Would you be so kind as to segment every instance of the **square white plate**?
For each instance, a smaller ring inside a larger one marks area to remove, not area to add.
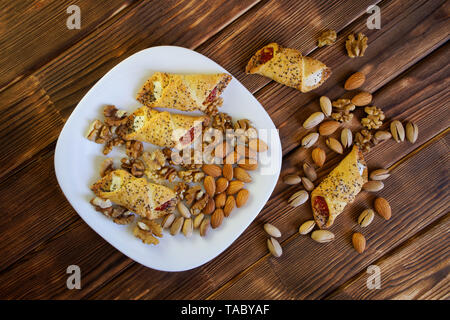
[[[224,68],[208,58],[189,49],[172,46],[160,46],[143,50],[131,56],[117,65],[98,81],[81,100],[67,121],[58,139],[55,152],[55,170],[58,182],[67,199],[84,221],[108,242],[128,257],[150,268],[167,271],[181,271],[197,267],[213,259],[230,246],[255,218],[268,200],[277,182],[281,166],[281,143],[275,126],[264,108],[240,82],[233,78],[223,94],[224,104],[220,111],[228,113],[235,119],[248,118],[259,131],[261,137],[269,143],[269,150],[260,161],[264,162],[257,171],[251,172],[253,181],[245,186],[250,192],[250,197],[245,207],[234,210],[218,229],[212,230],[202,239],[196,230],[191,238],[186,238],[181,234],[172,237],[166,230],[158,246],[144,244],[131,233],[134,225],[122,226],[115,224],[92,207],[89,201],[94,195],[88,187],[99,178],[99,167],[104,157],[102,153],[102,146],[85,139],[85,135],[90,123],[96,119],[102,119],[103,105],[112,104],[129,111],[135,110],[139,105],[135,98],[137,92],[146,80],[156,71],[175,73],[210,73],[227,72]],[[113,157],[118,168],[124,150],[115,150],[107,157]],[[271,135],[265,136],[262,129],[270,130]],[[148,150],[150,145],[146,145],[144,150]]]

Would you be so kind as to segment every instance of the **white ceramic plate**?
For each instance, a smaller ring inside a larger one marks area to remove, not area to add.
[[[246,206],[234,210],[218,229],[211,230],[205,238],[200,237],[196,230],[191,238],[186,238],[181,234],[172,237],[166,230],[158,246],[145,245],[131,233],[134,225],[124,226],[116,225],[92,207],[88,201],[94,196],[89,186],[99,178],[99,167],[104,157],[102,153],[102,146],[85,139],[85,134],[91,122],[96,119],[103,119],[102,112],[104,104],[113,104],[119,108],[131,111],[140,106],[135,99],[136,94],[145,81],[155,70],[176,73],[208,73],[227,72],[224,68],[203,55],[188,49],[172,46],[161,46],[151,48],[138,52],[120,63],[111,70],[94,85],[79,103],[70,116],[60,134],[55,150],[55,169],[58,182],[69,202],[87,224],[113,246],[132,259],[150,268],[167,271],[178,271],[187,270],[201,265],[216,257],[235,241],[255,218],[264,206],[276,185],[281,166],[281,143],[274,124],[263,107],[241,83],[233,78],[223,94],[224,104],[220,111],[228,113],[235,119],[249,118],[258,130],[268,129],[276,133],[265,138],[270,148],[264,159],[260,159],[264,164],[256,171],[252,172],[253,182],[246,185],[251,194]],[[114,151],[107,157],[113,157],[118,168],[124,149]],[[146,145],[144,149],[148,150],[151,145]]]

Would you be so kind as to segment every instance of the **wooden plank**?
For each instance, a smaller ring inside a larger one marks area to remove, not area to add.
[[[2,16],[0,27],[0,45],[2,52],[0,59],[0,88],[12,81],[16,81],[32,70],[38,67],[91,32],[101,24],[129,6],[134,1],[130,0],[97,1],[93,0],[81,0],[76,3],[81,9],[81,29],[68,30],[66,22],[69,15],[66,11],[70,4],[62,1],[46,1],[24,0],[21,1],[3,1],[0,5]]]
[[[379,195],[387,198],[393,208],[393,216],[388,222],[377,216],[368,228],[357,227],[356,220],[362,209],[371,205],[374,197],[359,197],[357,202],[346,208],[345,214],[340,216],[331,229],[337,238],[332,242],[325,244],[318,244],[308,236],[295,235],[283,244],[283,255],[279,258],[270,257],[247,272],[234,282],[215,293],[211,298],[218,299],[229,299],[238,295],[253,299],[246,279],[251,276],[255,282],[262,281],[268,272],[275,272],[288,291],[293,292],[295,299],[316,299],[322,297],[337,287],[350,277],[365,269],[385,254],[440,217],[448,213],[449,207],[449,197],[445,187],[448,183],[448,169],[446,165],[450,158],[448,150],[449,135],[444,139],[437,139],[396,167],[392,172],[393,176]],[[351,237],[353,232],[362,232],[368,241],[364,254],[359,254],[352,248]],[[303,210],[302,221],[309,219],[311,214],[308,210]],[[267,297],[271,299],[270,288],[261,286],[261,290],[267,290]],[[409,279],[411,274],[406,270]],[[421,174],[415,174],[420,170]]]
[[[448,246],[450,225],[450,217],[448,213],[444,218],[434,223],[432,227],[411,238],[399,248],[373,263],[381,269],[381,288],[377,290],[371,290],[366,287],[368,274],[364,272],[358,275],[348,283],[329,295],[326,299],[402,299],[449,299],[450,285],[450,251]]]
[[[193,48],[197,46],[260,0],[215,2],[193,1],[174,1],[140,2],[121,15],[116,16],[35,72],[12,87],[6,88],[1,94],[13,97],[23,95],[22,90],[26,93],[39,87],[41,95],[53,106],[40,109],[42,121],[35,121],[34,117],[24,116],[21,122],[10,116],[1,125],[9,129],[1,132],[0,141],[4,147],[0,159],[0,166],[5,169],[0,173],[2,177],[54,141],[64,125],[57,114],[62,112],[64,120],[94,83],[116,64],[130,55],[144,48],[164,44],[170,44]],[[20,133],[23,139],[13,144],[9,134]],[[24,101],[23,110],[35,109],[34,101]],[[0,99],[0,110],[8,110],[13,107]],[[39,136],[30,142],[28,138],[38,132],[46,131],[46,135]],[[21,147],[21,153],[17,153],[17,145]],[[17,117],[21,117],[20,111],[16,109]],[[26,88],[30,84],[34,85],[31,89]],[[52,118],[57,118],[59,123]]]
[[[269,78],[253,75],[246,75],[244,71],[248,61],[255,52],[263,46],[271,42],[277,42],[286,46],[298,49],[306,55],[316,49],[316,41],[321,32],[326,29],[332,29],[338,32],[362,15],[366,19],[366,8],[381,1],[377,0],[351,1],[344,2],[337,0],[328,1],[320,0],[291,1],[287,0],[272,0],[265,3],[261,3],[256,10],[249,11],[244,17],[216,36],[199,47],[198,51],[208,56],[223,66],[248,88],[253,93],[270,82]]]
[[[301,128],[303,122],[312,113],[320,110],[318,101],[321,95],[329,96],[333,100],[339,98],[345,94],[343,87],[346,78],[355,71],[361,71],[367,74],[367,80],[361,89],[374,92],[393,79],[429,53],[443,44],[448,40],[448,32],[441,32],[448,28],[445,17],[449,18],[450,4],[444,1],[410,1],[398,1],[382,2],[381,7],[383,26],[380,30],[367,30],[365,18],[360,19],[357,23],[346,28],[335,45],[317,50],[310,56],[324,61],[332,68],[333,72],[332,78],[321,87],[313,92],[305,94],[295,93],[293,89],[273,83],[269,84],[256,94],[259,101],[265,106],[279,130],[283,146],[284,155],[300,145],[301,139],[308,131]],[[342,50],[335,49],[343,46],[348,34],[363,31],[369,38],[369,46],[364,57],[353,59],[348,58]],[[383,103],[375,98],[373,103],[383,109]],[[347,93],[347,96],[352,97],[354,93]],[[416,21],[421,21],[419,26]]]

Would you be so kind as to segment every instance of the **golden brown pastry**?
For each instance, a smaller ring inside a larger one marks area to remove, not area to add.
[[[276,43],[270,43],[255,53],[248,63],[246,68],[246,72],[252,74],[259,74],[267,77],[280,83],[294,88],[303,92],[307,92],[317,88],[325,82],[331,74],[331,69],[321,62],[315,59],[304,56],[297,50],[281,46]]]
[[[176,196],[173,190],[164,186],[147,182],[146,178],[136,178],[125,170],[119,169],[111,172],[96,182],[91,188],[96,195],[103,199],[108,199],[147,219],[157,219],[173,211],[176,204]]]
[[[366,164],[362,154],[357,146],[354,146],[352,150],[330,173],[311,194],[311,202],[315,221],[320,228],[323,229],[330,227],[333,223],[335,219],[344,209],[347,204],[353,202],[356,196],[360,191],[364,183],[368,181],[368,172]]]
[[[202,124],[210,118],[203,116],[191,116],[179,114],[173,114],[166,111],[162,112],[143,106],[130,115],[127,122],[127,133],[123,136],[127,140],[135,140],[150,143],[158,146],[171,148],[175,147],[180,150],[189,146],[202,134]]]
[[[165,108],[171,108],[186,111],[196,111],[194,110],[204,111],[208,105],[219,99],[223,91],[231,80],[231,76],[225,73],[213,74],[192,74],[188,75],[164,73],[160,72],[155,72],[146,82],[142,89],[138,92],[137,99],[140,103],[152,108],[158,107]]]

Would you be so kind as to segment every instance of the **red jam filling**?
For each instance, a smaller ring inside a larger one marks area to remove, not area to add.
[[[321,218],[324,223],[327,221],[328,221],[329,215],[329,210],[326,202],[324,198],[320,196],[316,196],[314,202],[314,210],[316,211],[317,215],[321,217]]]
[[[206,102],[212,102],[216,99],[218,90],[216,85],[216,87],[211,91],[211,92],[208,97],[207,96]]]
[[[184,136],[180,138],[180,142],[183,144],[189,144],[194,140],[195,132],[195,127],[192,127]]]
[[[263,64],[272,59],[273,57],[273,48],[269,47],[270,48],[264,48],[262,52],[260,54],[258,58],[257,64]]]
[[[157,211],[163,211],[167,209],[170,205],[171,201],[170,200],[166,202],[160,206],[155,209]]]

